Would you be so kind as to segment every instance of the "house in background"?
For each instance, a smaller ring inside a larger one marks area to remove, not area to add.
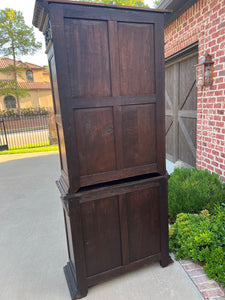
[[[18,77],[18,81],[21,88],[26,88],[29,94],[29,95],[24,98],[20,98],[20,104],[21,108],[26,108],[31,107],[35,108],[40,107],[44,107],[53,112],[53,107],[51,86],[48,71],[43,67],[30,63],[23,63],[17,60],[16,65],[23,68]],[[11,95],[5,96],[0,96],[0,109],[3,110],[13,108],[17,108],[17,105],[15,97]],[[14,80],[14,72],[10,72],[6,74],[0,72],[0,80],[5,81]],[[13,64],[13,60],[8,58],[0,58],[0,68],[3,68]]]
[[[225,179],[225,0],[162,0],[158,8],[173,10],[166,23],[165,34],[166,87],[166,130],[167,136],[166,140],[167,152],[167,157],[173,162],[180,160],[189,165],[219,173],[224,181]],[[196,87],[196,65],[203,59],[206,52],[211,55],[214,63],[213,84],[209,86]]]

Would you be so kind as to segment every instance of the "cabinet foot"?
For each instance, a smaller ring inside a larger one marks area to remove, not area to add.
[[[72,300],[78,299],[82,298],[86,296],[88,292],[86,288],[84,291],[79,290],[79,289],[77,286],[77,284],[73,266],[71,262],[68,262],[66,266],[64,268],[64,272],[67,282],[67,283],[70,293]]]
[[[169,254],[168,256],[161,259],[160,262],[161,267],[167,267],[168,265],[173,263],[174,262],[172,258],[171,258]]]

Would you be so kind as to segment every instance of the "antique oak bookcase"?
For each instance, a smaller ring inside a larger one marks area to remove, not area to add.
[[[164,45],[164,23],[165,11],[106,5],[60,0],[36,0],[33,23],[37,27],[44,33],[50,70],[61,165],[61,176],[57,182],[63,205],[69,257],[69,261],[64,269],[71,295],[73,299],[85,297],[88,287],[106,279],[159,260],[163,267],[169,264],[167,213],[167,175],[165,165]]]

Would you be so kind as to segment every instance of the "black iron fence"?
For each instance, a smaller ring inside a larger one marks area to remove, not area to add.
[[[19,115],[11,116],[0,116],[0,151],[2,150],[39,147],[41,146],[45,146],[50,144],[49,138],[48,113],[44,114],[30,115],[25,115],[17,116]]]

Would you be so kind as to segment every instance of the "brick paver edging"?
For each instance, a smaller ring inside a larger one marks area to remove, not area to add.
[[[205,299],[210,300],[224,300],[225,298],[225,290],[219,286],[219,284],[213,280],[209,279],[205,273],[203,269],[203,267],[196,263],[195,263],[190,259],[186,260],[181,260],[180,263],[188,275],[202,294]]]

